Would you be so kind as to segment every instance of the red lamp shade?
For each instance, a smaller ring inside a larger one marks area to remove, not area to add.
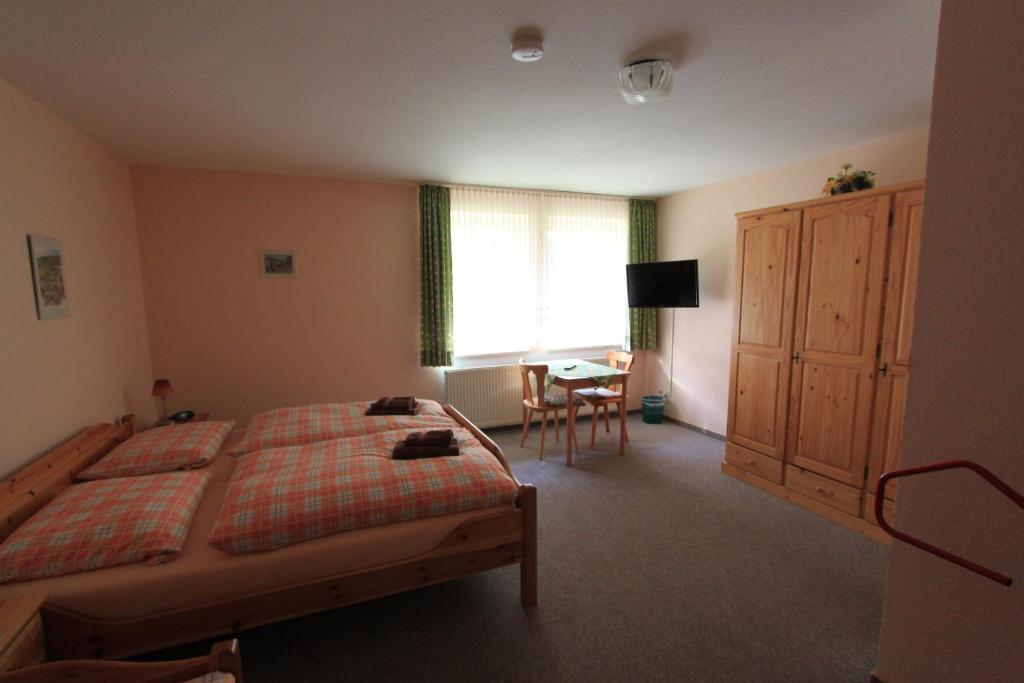
[[[154,397],[164,398],[173,393],[173,389],[168,379],[156,379],[153,385],[151,395]]]

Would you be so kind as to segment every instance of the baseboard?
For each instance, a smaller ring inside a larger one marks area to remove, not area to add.
[[[522,429],[522,421],[505,425],[494,426],[483,429],[484,432],[493,432],[518,431]],[[627,411],[627,415],[633,415],[641,413],[643,409],[632,409]],[[567,423],[567,418],[560,416],[559,423],[563,425]],[[531,424],[531,428],[540,424],[540,420]],[[615,414],[613,411],[611,419],[615,419]],[[553,417],[548,420],[553,422]],[[588,413],[585,418],[590,416]]]
[[[726,437],[723,435],[713,431],[699,427],[681,420],[665,415],[662,419],[677,425],[702,434],[721,441],[726,441]]]
[[[726,441],[726,436],[697,426],[666,415],[662,418],[665,421],[715,439],[724,442]],[[515,424],[502,425],[489,427],[483,431],[487,432],[517,431],[522,429],[522,423],[513,423]],[[628,410],[626,415],[633,415],[642,414],[642,408]],[[562,424],[566,424],[566,418],[563,417],[558,420]]]

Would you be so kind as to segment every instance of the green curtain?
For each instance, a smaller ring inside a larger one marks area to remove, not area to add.
[[[629,203],[629,263],[647,263],[657,261],[656,239],[656,200],[630,198]],[[630,350],[645,349],[655,349],[657,345],[657,308],[631,308],[629,312],[630,320]]]
[[[428,367],[451,366],[453,361],[452,336],[453,315],[452,310],[452,265],[450,211],[450,193],[448,187],[421,185],[419,191],[420,255],[420,302],[421,306],[420,341],[421,366]]]

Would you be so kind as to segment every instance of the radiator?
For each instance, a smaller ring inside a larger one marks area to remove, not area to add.
[[[522,424],[522,381],[518,365],[505,365],[470,368],[455,368],[444,370],[444,401],[451,404],[479,427],[486,428]],[[589,414],[591,408],[587,406],[579,410],[580,414]],[[586,359],[592,362],[607,362],[604,357],[597,359]],[[534,421],[539,423],[541,415],[535,414]],[[559,415],[564,419],[564,412]]]

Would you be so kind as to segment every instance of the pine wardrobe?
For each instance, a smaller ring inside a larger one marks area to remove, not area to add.
[[[737,214],[736,287],[724,472],[880,541],[888,538],[874,523],[874,484],[879,474],[896,466],[910,365],[910,346],[925,184],[920,181]],[[894,501],[885,501],[890,514]]]

